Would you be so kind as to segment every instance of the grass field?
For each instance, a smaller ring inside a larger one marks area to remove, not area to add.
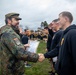
[[[28,75],[49,75],[48,72],[49,71],[51,70],[49,60],[48,59],[44,60],[41,64],[41,62],[33,63],[28,62],[32,65],[31,66],[30,68],[25,68],[25,74]],[[45,52],[46,47],[46,43],[44,41],[40,41],[40,43],[37,50],[37,53],[45,53],[46,51]]]

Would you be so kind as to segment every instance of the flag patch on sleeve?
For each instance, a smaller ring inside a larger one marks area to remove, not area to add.
[[[14,38],[15,43],[18,45],[20,45],[21,44],[18,38]]]

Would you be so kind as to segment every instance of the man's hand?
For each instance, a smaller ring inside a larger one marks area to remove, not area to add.
[[[38,53],[39,57],[38,61],[41,62],[45,59],[44,54],[40,53],[39,54]]]
[[[25,44],[24,47],[26,48],[30,46],[29,44]]]

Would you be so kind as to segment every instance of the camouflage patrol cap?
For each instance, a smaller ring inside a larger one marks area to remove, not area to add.
[[[5,15],[5,18],[14,18],[18,20],[19,20],[23,19],[19,17],[19,13],[9,13]]]

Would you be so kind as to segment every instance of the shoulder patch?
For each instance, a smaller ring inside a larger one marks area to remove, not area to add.
[[[15,38],[13,39],[17,45],[20,45],[21,44],[18,38]]]

